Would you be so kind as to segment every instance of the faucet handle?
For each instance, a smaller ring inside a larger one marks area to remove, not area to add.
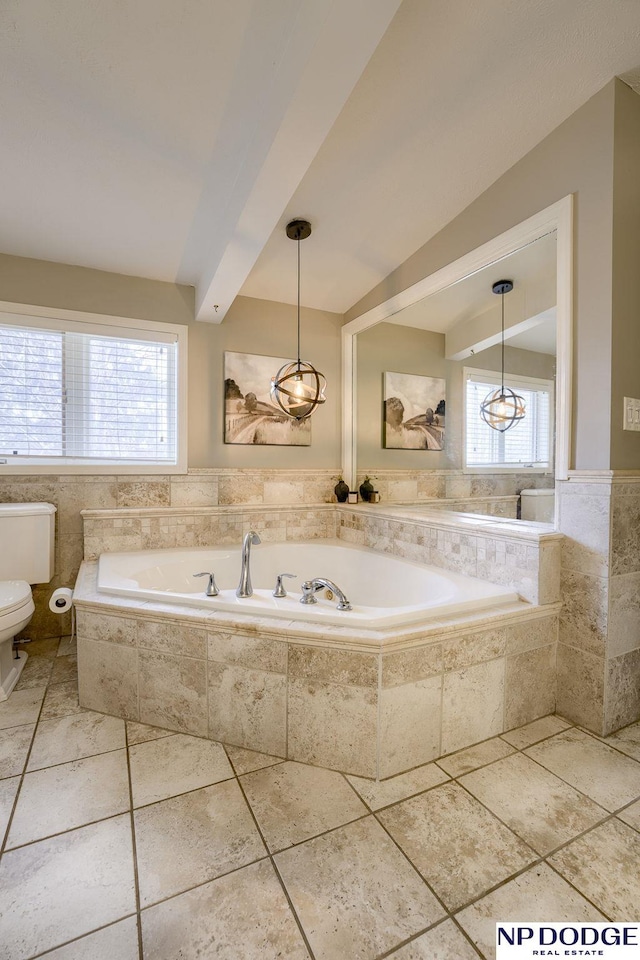
[[[298,576],[290,573],[282,573],[277,575],[275,590],[273,592],[273,596],[277,598],[283,598],[287,596],[286,590],[284,588],[282,581],[284,577],[291,578],[295,578]]]
[[[203,572],[194,574],[193,575],[194,578],[208,576],[209,578],[208,584],[205,592],[208,597],[214,597],[219,595],[219,590],[217,586],[215,581],[215,577],[214,573],[210,572]]]
[[[300,599],[300,603],[305,604],[316,604],[317,600],[314,594],[319,587],[317,587],[316,582],[312,580],[308,581],[304,581],[301,586],[302,594]]]

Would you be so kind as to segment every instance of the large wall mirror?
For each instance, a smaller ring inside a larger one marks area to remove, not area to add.
[[[572,197],[563,200],[343,327],[345,417],[343,454],[344,473],[352,487],[357,475],[429,471],[459,471],[463,474],[516,474],[530,478],[523,486],[552,487],[555,478],[566,479],[570,456]],[[503,433],[491,429],[480,418],[480,402],[501,379],[503,307],[505,384],[511,385],[527,401],[524,420]],[[513,280],[514,289],[503,297],[492,292],[493,284],[502,278]]]

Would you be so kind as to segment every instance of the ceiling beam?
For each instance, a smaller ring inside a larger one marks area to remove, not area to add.
[[[445,334],[445,359],[455,361],[464,360],[501,342],[501,317],[500,308],[494,308],[467,323],[453,328]],[[555,306],[553,305],[527,318],[509,323],[505,322],[504,338],[506,343],[512,338],[543,323],[547,320],[555,318]]]
[[[238,167],[232,189],[221,204],[218,186],[220,182],[219,156],[212,161],[185,249],[183,269],[196,274],[196,319],[221,323],[275,227],[393,17],[402,0],[305,0],[298,4],[284,42],[270,36],[280,58],[267,93],[256,106],[254,128],[238,132],[245,137],[227,157]],[[243,91],[244,95],[265,77],[260,63],[269,34],[273,29],[273,7],[269,2],[269,17],[247,40],[247,55],[243,59],[248,73]],[[313,221],[315,211],[298,211]],[[229,104],[229,123],[233,122],[234,104]],[[256,57],[257,69],[252,71],[252,52]]]

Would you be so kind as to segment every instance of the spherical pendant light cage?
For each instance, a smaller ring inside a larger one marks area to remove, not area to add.
[[[302,420],[308,418],[318,406],[326,401],[325,391],[326,387],[325,377],[310,364],[304,361],[295,361],[283,365],[271,380],[270,394],[272,399],[286,415],[297,420]]]
[[[481,418],[493,429],[504,432],[517,422],[525,417],[525,401],[509,387],[500,387],[486,397],[480,406]]]
[[[300,241],[307,238],[311,233],[311,224],[305,220],[295,219],[287,225],[286,232],[289,239],[297,240],[297,279],[298,283],[297,294],[297,359],[282,366],[271,380],[270,393],[271,399],[288,417],[300,421],[309,418],[317,407],[325,402],[326,378],[313,365],[300,359]]]
[[[488,426],[500,432],[504,432],[525,417],[525,400],[511,388],[504,385],[504,296],[513,290],[513,282],[509,280],[500,280],[492,285],[492,293],[501,296],[501,386],[488,394],[480,405],[480,416]]]

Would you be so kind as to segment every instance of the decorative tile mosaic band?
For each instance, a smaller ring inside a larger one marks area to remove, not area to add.
[[[169,508],[165,510],[137,509],[114,511],[83,511],[85,531],[84,544],[85,559],[95,559],[102,553],[179,547],[195,547],[240,544],[245,533],[254,529],[263,540],[275,542],[289,540],[330,539],[336,537],[336,509],[329,504],[311,509],[291,507],[287,509],[234,507],[230,508]]]

